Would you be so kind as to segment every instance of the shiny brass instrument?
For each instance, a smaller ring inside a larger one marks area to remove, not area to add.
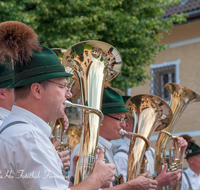
[[[52,49],[56,54],[61,62],[62,63],[64,62],[62,62],[64,54],[67,50],[68,49],[58,48],[52,48]],[[72,88],[74,84],[77,80],[78,83],[78,77],[77,79],[76,75],[75,75],[71,77],[68,77],[67,82],[67,86],[68,88]],[[73,71],[70,67],[66,66],[65,69],[66,72],[73,74]]]
[[[79,125],[74,124],[70,123],[68,129],[66,130],[64,130],[64,122],[63,118],[60,118],[54,121],[50,122],[49,123],[49,124],[52,130],[52,133],[53,137],[50,137],[51,142],[54,143],[59,139],[60,140],[60,144],[56,147],[55,148],[57,152],[61,152],[67,150],[69,151],[69,155],[71,155],[71,153],[77,144],[79,143],[82,129]],[[66,180],[69,176],[68,175],[69,168],[65,170],[62,166],[61,170],[64,177]]]
[[[119,53],[115,48],[108,44],[103,42],[97,41],[85,41],[76,44],[69,48],[64,54],[62,59],[62,63],[69,73],[70,70],[73,74],[74,72],[74,76],[79,82],[81,93],[81,101],[83,105],[91,107],[96,109],[101,110],[102,99],[105,81],[109,81],[113,79],[120,71],[122,66],[122,61],[121,57]],[[82,133],[79,146],[79,153],[78,151],[79,159],[77,163],[75,179],[74,183],[75,185],[82,181],[88,177],[92,170],[98,141],[100,121],[99,113],[95,113],[94,111],[83,110],[83,120]]]
[[[75,147],[80,141],[81,134],[82,128],[82,124],[77,125],[75,124],[70,123],[68,129],[66,130],[64,130],[64,123],[63,118],[60,118],[53,122],[50,122],[49,125],[52,126],[53,143],[56,142],[57,139],[60,139],[60,143],[58,147],[56,149],[58,152],[66,150],[69,150],[73,152],[73,150]],[[65,106],[68,107],[75,107],[83,109],[86,109],[88,113],[96,113],[101,119],[100,123],[101,122],[103,121],[104,117],[103,113],[99,110],[91,107],[78,104],[71,103],[70,101],[66,100],[65,102]]]
[[[52,133],[53,137],[52,139],[52,143],[56,142],[56,140],[60,139],[60,143],[56,148],[57,151],[59,152],[67,150],[71,152],[69,153],[73,152],[73,151],[75,147],[80,141],[82,130],[82,124],[77,125],[73,124],[69,124],[69,126],[67,130],[64,130],[64,123],[63,118],[60,118],[55,121],[49,123],[49,124],[52,128]],[[91,107],[78,104],[74,104],[67,100],[65,102],[65,106],[68,107],[75,107],[87,110],[87,113],[93,113],[97,114],[100,118],[100,123],[103,121],[104,117],[103,113],[99,110]],[[67,178],[69,177],[67,171],[62,168],[62,172],[64,177]],[[98,152],[98,150],[95,151]],[[104,152],[105,154],[105,149]]]
[[[158,131],[166,128],[171,121],[172,117],[172,112],[168,104],[162,99],[156,96],[147,94],[141,94],[130,98],[126,103],[126,108],[129,112],[127,116],[130,121],[134,122],[133,132],[120,131],[123,134],[129,134],[133,135],[131,139],[129,150],[128,158],[127,173],[127,181],[135,178],[140,174],[145,172],[145,164],[146,160],[144,157],[145,152],[149,149],[149,140],[151,136],[154,131]]]
[[[69,122],[69,126],[67,130],[64,130],[64,122],[62,118],[60,118],[53,122],[52,122],[49,124],[52,128],[52,133],[53,137],[52,139],[52,143],[56,142],[57,139],[60,139],[60,143],[56,149],[59,152],[63,151],[68,150],[71,152],[69,153],[73,152],[73,151],[75,147],[80,141],[81,134],[82,128],[81,126],[76,124],[70,123]]]
[[[170,139],[174,139],[175,141],[176,151],[175,156],[176,154],[176,158],[173,159],[173,163],[171,163],[171,166],[170,171],[174,171],[182,168],[181,147],[180,149],[177,145],[177,137],[172,137],[172,135],[171,134],[178,121],[178,120],[183,112],[189,103],[196,102],[200,101],[200,96],[191,90],[184,86],[173,83],[167,83],[165,86],[170,93],[171,98],[170,101],[170,105],[173,115],[172,121],[171,122],[169,126],[163,130],[160,131],[156,144],[155,155],[154,162],[154,166],[156,174],[156,176],[161,172],[162,168],[162,164],[167,164],[166,162],[165,153],[167,144]],[[181,178],[177,181],[175,189],[180,190],[181,188],[181,183],[182,179]],[[170,190],[173,187],[169,187]],[[171,162],[171,158],[169,158],[170,160]],[[159,188],[162,189],[164,188]]]

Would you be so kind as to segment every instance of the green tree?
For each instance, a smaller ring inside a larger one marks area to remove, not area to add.
[[[166,19],[162,18],[162,16],[168,6],[179,2],[179,0],[153,0],[149,1],[145,0],[15,0],[17,1],[11,0],[4,1],[0,1],[0,22],[11,20],[21,21],[32,27],[38,35],[41,43],[51,48],[54,47],[58,47],[67,48],[80,41],[91,40],[98,40],[106,42],[114,46],[119,51],[122,56],[123,62],[122,70],[116,78],[112,81],[112,85],[124,91],[129,87],[136,86],[142,83],[148,76],[146,72],[145,67],[152,63],[154,58],[158,52],[165,48],[165,45],[158,45],[156,44],[162,36],[159,31],[169,32],[174,23],[180,23],[185,21],[185,15],[174,15]]]

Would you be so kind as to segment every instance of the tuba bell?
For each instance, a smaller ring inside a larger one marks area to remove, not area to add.
[[[133,132],[127,132],[122,129],[121,134],[128,134],[132,135],[130,143],[129,151],[128,155],[127,174],[127,181],[131,180],[135,178],[140,174],[145,172],[145,166],[147,161],[144,154],[148,150],[149,146],[149,140],[151,136],[154,131],[159,131],[167,127],[171,121],[172,117],[172,112],[168,104],[161,98],[154,95],[144,94],[140,94],[142,95],[137,95],[132,97],[126,101],[126,108],[129,112],[126,117],[133,123],[134,123]]]
[[[160,131],[156,144],[154,163],[154,165],[156,176],[162,171],[162,166],[163,164],[167,164],[165,156],[166,147],[168,142],[170,139],[174,140],[176,148],[176,152],[175,153],[176,157],[174,158],[173,159],[173,163],[171,162],[171,158],[169,158],[170,160],[171,166],[168,170],[173,171],[180,169],[182,169],[182,165],[181,150],[177,145],[177,137],[173,137],[171,134],[178,121],[178,120],[185,109],[190,103],[200,101],[200,96],[193,91],[186,87],[173,83],[167,83],[165,86],[170,93],[171,98],[170,99],[170,105],[173,115],[172,121],[171,122],[168,127],[163,130]],[[182,178],[180,178],[177,182],[175,188],[176,190],[180,190],[181,188],[181,184]],[[172,186],[170,186],[169,189],[172,189]],[[162,187],[159,189],[163,189]]]
[[[102,99],[105,81],[109,81],[113,79],[120,72],[122,65],[122,60],[120,55],[118,51],[112,46],[106,43],[99,41],[85,41],[76,44],[69,48],[64,54],[62,59],[62,63],[66,69],[71,70],[74,74],[74,76],[79,83],[81,91],[81,101],[83,105],[91,107],[96,109],[101,110]],[[79,155],[79,159],[77,163],[74,183],[75,185],[87,178],[91,172],[94,164],[98,140],[100,123],[101,118],[99,114],[92,111],[84,110],[82,120],[83,118],[83,123],[78,155]]]

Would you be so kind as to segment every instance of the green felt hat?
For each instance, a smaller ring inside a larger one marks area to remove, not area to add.
[[[188,147],[187,147],[186,151],[185,155],[186,153],[186,159],[190,157],[195,155],[200,154],[200,148],[197,144],[193,143],[190,143],[192,144]]]
[[[14,72],[13,70],[9,68],[9,63],[6,62],[2,63],[0,61],[0,88],[4,88],[10,85],[11,83],[12,85],[13,80]]]
[[[41,52],[37,51],[34,51],[31,60],[27,63],[19,64],[21,63],[15,63],[14,70],[14,75],[13,84],[7,87],[10,88],[14,88],[23,86],[34,83],[39,82],[45,81],[53,78],[64,77],[69,77],[74,75],[65,72],[65,68],[64,68],[56,54],[52,50],[47,47],[43,46],[40,47],[42,47],[42,51]]]
[[[128,112],[128,111],[125,107],[125,106],[122,96],[114,90],[112,88],[108,87],[106,88],[104,88],[102,104],[102,111],[104,115],[114,113]]]

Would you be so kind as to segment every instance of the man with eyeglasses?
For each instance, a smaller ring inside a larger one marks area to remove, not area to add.
[[[61,63],[56,54],[49,48],[38,44],[37,36],[33,30],[23,23],[11,21],[0,24],[0,41],[5,44],[0,45],[0,59],[4,60],[4,58],[9,56],[14,64],[14,74],[13,83],[7,87],[14,90],[15,101],[10,114],[4,121],[0,127],[0,190],[33,190],[37,189],[58,190],[67,190],[69,186],[69,182],[65,180],[62,174],[61,169],[63,165],[53,145],[49,139],[51,133],[51,129],[48,122],[61,118],[65,115],[65,100],[73,96],[67,87],[67,77],[73,76],[65,72],[65,68]],[[102,186],[108,186],[114,179],[114,164],[103,164],[103,152],[100,151],[92,174],[86,180],[79,184],[69,188],[72,190],[96,190]]]
[[[184,157],[187,159],[189,166],[183,173],[182,176],[182,185],[181,190],[200,190],[200,148],[190,136],[186,134],[182,135],[181,136],[188,142],[188,146],[185,153],[186,156]]]
[[[69,94],[71,94],[71,87],[67,86],[68,85],[58,83],[54,81],[49,80],[47,81],[55,84],[57,84],[62,88],[66,88],[68,95],[67,99],[68,98],[71,98],[73,96]]]
[[[6,88],[13,83],[14,72],[15,71],[11,69],[10,66],[9,62],[0,62],[0,127],[3,122],[8,116],[11,112],[12,107],[14,104],[14,89],[12,89]],[[60,157],[62,162],[64,166],[64,169],[68,169],[70,164],[69,161],[69,152],[67,151],[61,151],[63,152],[58,152],[59,157]],[[68,126],[68,120],[66,116],[64,116],[64,126],[66,130]],[[54,145],[56,148],[59,144],[60,142],[59,140],[55,142]]]
[[[124,141],[123,143],[119,148],[114,157],[119,165],[120,165],[120,169],[125,179],[124,179],[126,182],[127,172],[128,154],[130,145],[131,135],[127,135],[124,137]],[[161,172],[157,177],[155,180],[158,182],[157,185],[158,188],[170,185],[170,184],[174,184],[181,176],[181,169],[178,170],[173,172],[167,172],[167,170],[168,166],[166,165]],[[150,147],[148,151],[145,152],[145,155],[147,159],[149,168],[149,177],[153,177],[154,175],[154,159],[155,151],[154,149]],[[178,140],[178,145],[183,149],[183,153],[187,145],[186,141],[181,137],[179,137]],[[124,128],[126,131],[131,132],[133,131],[133,124],[131,121],[127,120],[126,125]],[[122,96],[124,103],[130,98],[132,97],[130,96]]]
[[[137,178],[125,183],[123,183],[123,177],[122,177],[120,169],[114,158],[114,152],[116,151],[116,147],[109,141],[119,139],[121,138],[120,132],[121,129],[125,127],[126,123],[125,115],[128,111],[125,107],[124,101],[123,100],[120,94],[118,93],[113,89],[109,87],[106,88],[104,88],[102,104],[102,111],[104,115],[104,119],[100,127],[98,145],[100,146],[104,146],[106,149],[105,157],[106,159],[109,163],[113,163],[116,165],[115,174],[115,181],[112,183],[110,188],[113,190],[117,189],[118,190],[127,189],[125,190],[134,189],[140,190],[147,189],[152,190],[157,188],[157,182],[154,180],[149,179],[144,176],[148,176],[148,172],[144,173],[143,176],[141,176],[137,177]],[[71,157],[71,163],[70,170],[71,168],[70,174],[73,175],[72,170],[73,172],[73,164],[72,160],[74,156],[78,154],[78,146],[76,146]]]

